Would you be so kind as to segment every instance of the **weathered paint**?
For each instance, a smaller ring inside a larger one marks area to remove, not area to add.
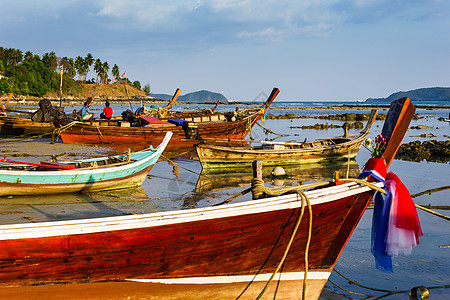
[[[197,155],[204,169],[217,168],[233,168],[246,166],[250,166],[252,161],[257,160],[261,160],[265,166],[288,165],[312,163],[328,162],[341,159],[354,158],[357,154],[362,144],[369,134],[369,131],[376,117],[376,111],[373,111],[365,128],[359,134],[346,137],[348,138],[339,137],[294,144],[284,143],[278,146],[284,146],[286,149],[255,149],[247,147],[231,147],[209,144],[200,144],[196,146]]]
[[[28,118],[30,117],[8,117],[0,116],[0,134],[5,135],[31,135],[29,134],[41,135],[47,133],[51,133],[55,128],[53,123],[47,123],[35,122]]]
[[[251,283],[256,275],[264,278],[273,271],[282,256],[300,212],[301,202],[296,194],[220,206],[138,215],[79,220],[8,225],[0,226],[0,283],[11,285],[57,282],[77,282],[132,279],[146,279],[156,284],[182,286],[187,290],[206,287],[221,288],[228,286],[237,288],[228,290],[235,298],[250,283],[252,296],[263,284]],[[308,299],[317,298],[330,273],[333,266],[345,244],[346,237],[355,227],[373,193],[369,188],[352,183],[331,186],[307,192],[312,205],[313,223],[309,259]],[[309,215],[305,214],[281,273],[281,278],[273,284],[286,284],[302,282],[303,278],[294,275],[305,271],[304,255]],[[301,284],[294,289],[285,293],[301,294]],[[220,276],[225,276],[229,280],[220,281]]]
[[[101,125],[93,125],[86,123],[77,123],[61,132],[60,137],[64,143],[93,144],[125,144],[130,145],[155,144],[160,143],[166,132],[171,131],[173,135],[167,149],[176,148],[191,148],[203,138],[244,139],[251,129],[261,116],[261,111],[248,111],[249,115],[241,119],[234,121],[226,121],[226,120],[210,122],[192,123],[190,129],[185,126],[149,127],[125,127]],[[67,122],[59,122],[62,126],[67,124]]]
[[[141,185],[149,171],[159,158],[171,138],[170,131],[159,147],[155,149],[132,154],[130,163],[114,166],[94,168],[88,168],[50,171],[0,170],[0,195],[22,195],[56,193],[83,191],[88,190],[93,191],[137,186]],[[105,158],[91,159],[84,162],[95,162]],[[125,155],[119,155],[120,158]]]

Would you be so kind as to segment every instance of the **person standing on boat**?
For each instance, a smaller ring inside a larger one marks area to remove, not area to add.
[[[94,117],[94,113],[91,113],[89,110],[90,102],[93,100],[91,99],[93,98],[89,97],[80,111],[80,114],[82,118],[82,120],[92,120]]]
[[[100,115],[100,119],[105,119],[110,120],[112,116],[113,112],[112,108],[110,106],[109,100],[105,102],[105,107]]]

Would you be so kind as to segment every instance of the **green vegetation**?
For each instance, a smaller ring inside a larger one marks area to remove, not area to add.
[[[365,101],[369,103],[384,102],[390,103],[395,100],[405,97],[409,97],[413,101],[450,101],[450,88],[446,87],[432,87],[430,88],[422,88],[408,91],[404,91],[398,92],[392,94],[386,98],[370,98]]]
[[[0,95],[11,93],[18,95],[25,95],[41,97],[49,93],[59,93],[60,87],[60,74],[62,66],[63,86],[63,93],[73,95],[77,93],[81,88],[82,84],[94,83],[93,79],[89,82],[86,77],[92,66],[96,76],[95,83],[99,83],[106,84],[112,81],[108,78],[110,68],[108,62],[103,62],[99,59],[95,59],[89,52],[85,57],[77,56],[75,59],[66,57],[58,58],[54,52],[46,53],[40,57],[34,54],[30,51],[23,52],[18,49],[0,47]],[[130,86],[131,85],[140,90],[142,84],[138,81],[131,82],[127,78],[121,79],[119,67],[115,64],[110,72],[115,83],[125,79]],[[144,89],[150,90],[149,85],[145,85]],[[78,80],[74,79],[78,74]]]

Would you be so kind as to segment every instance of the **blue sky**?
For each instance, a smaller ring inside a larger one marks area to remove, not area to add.
[[[102,0],[31,1],[21,0],[9,1],[1,0],[0,47],[29,50],[38,55],[53,51],[60,57],[84,56],[88,53],[112,65],[117,64],[130,80],[139,80],[142,85],[149,84],[153,93],[173,94],[176,88],[180,88],[183,94],[203,89],[223,93],[229,100],[254,100],[262,93],[269,94],[274,86],[280,89],[279,100],[364,100],[370,97],[386,97],[394,92],[426,87],[450,86],[450,0],[356,0],[352,1],[326,0],[293,1],[275,0],[172,1]]]

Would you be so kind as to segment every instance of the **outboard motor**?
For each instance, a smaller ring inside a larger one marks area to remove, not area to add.
[[[39,101],[39,109],[31,115],[31,120],[35,122],[52,123],[50,122],[64,118],[65,116],[63,107],[52,107],[51,101],[48,99],[44,99]]]

